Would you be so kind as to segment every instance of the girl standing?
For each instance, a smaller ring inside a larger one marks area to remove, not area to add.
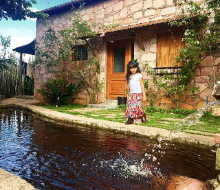
[[[146,96],[144,86],[143,77],[140,70],[139,66],[139,62],[136,60],[132,60],[128,63],[127,67],[127,71],[126,78],[128,84],[127,87],[127,100],[128,98],[127,105],[127,109],[125,115],[125,116],[127,120],[125,124],[132,124],[137,120],[141,120],[142,124],[146,122],[146,115],[144,110],[143,109],[142,102],[145,101],[146,101]]]

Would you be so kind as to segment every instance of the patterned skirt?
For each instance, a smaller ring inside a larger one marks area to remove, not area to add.
[[[142,117],[145,113],[144,109],[143,111],[142,100],[142,93],[130,93],[127,101],[127,109],[125,114],[125,118],[129,119],[128,118],[130,117],[131,118],[137,119]]]

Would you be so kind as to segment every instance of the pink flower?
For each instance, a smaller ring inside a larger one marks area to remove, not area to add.
[[[56,37],[59,37],[60,34],[57,32],[55,34]]]
[[[100,37],[104,37],[105,36],[105,32],[103,31],[101,31],[101,33]]]
[[[210,34],[210,30],[208,30],[207,29],[206,34]]]

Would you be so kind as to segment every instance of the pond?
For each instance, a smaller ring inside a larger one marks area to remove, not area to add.
[[[68,126],[56,124],[42,119],[36,115],[26,111],[15,108],[8,108],[6,109],[0,109],[0,168],[4,169],[12,173],[17,175],[39,189],[45,190],[58,189],[74,189],[103,190],[107,189],[122,190],[137,190],[141,189],[156,190],[163,190],[171,175],[183,175],[205,181],[209,179],[215,178],[218,173],[215,169],[215,154],[208,148],[200,148],[192,146],[173,143],[165,142],[160,139],[151,139],[112,132],[95,128],[75,126]]]

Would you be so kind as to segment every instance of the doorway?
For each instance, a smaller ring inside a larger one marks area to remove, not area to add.
[[[126,95],[125,91],[126,87],[126,82],[125,77],[127,68],[127,64],[130,60],[134,58],[134,43],[133,39],[128,39],[126,40],[122,40],[114,41],[112,44],[110,41],[107,45],[107,78],[106,95],[106,99],[117,99],[118,96],[124,96]]]

